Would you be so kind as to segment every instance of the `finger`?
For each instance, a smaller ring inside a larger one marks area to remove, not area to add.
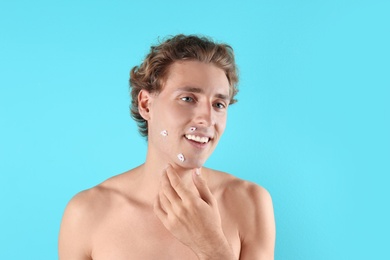
[[[159,196],[157,196],[155,201],[154,203],[154,207],[153,207],[155,215],[163,222],[164,222],[167,217],[167,214],[162,207]]]
[[[159,201],[159,205],[165,213],[169,215],[172,210],[172,205],[171,203],[162,190],[160,190],[158,196]]]
[[[176,204],[182,201],[180,197],[175,190],[170,181],[167,174],[167,170],[165,170],[162,175],[161,178],[161,187],[160,189],[161,191],[169,202],[172,204]]]
[[[181,200],[184,200],[188,198],[188,192],[186,188],[184,186],[182,182],[180,177],[173,168],[174,167],[169,166],[166,170],[167,176],[172,188],[173,188],[177,195]]]
[[[201,198],[207,203],[211,205],[212,204],[215,202],[215,199],[210,190],[207,184],[205,179],[203,178],[201,174],[200,169],[195,169],[195,171],[193,173],[193,181],[198,191]]]

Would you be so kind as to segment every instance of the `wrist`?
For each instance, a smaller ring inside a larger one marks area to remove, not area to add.
[[[222,239],[220,242],[215,244],[208,249],[210,250],[199,252],[197,255],[199,260],[222,260],[220,259],[227,260],[235,260],[237,259],[234,255],[233,251],[230,245],[226,239]]]

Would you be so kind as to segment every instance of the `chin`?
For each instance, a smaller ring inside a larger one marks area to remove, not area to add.
[[[180,165],[180,166],[186,169],[191,169],[200,168],[204,165],[205,161],[206,160],[187,160],[178,164]]]
[[[206,161],[200,160],[197,161],[191,161],[185,162],[183,163],[183,167],[192,169],[197,168],[202,168]]]

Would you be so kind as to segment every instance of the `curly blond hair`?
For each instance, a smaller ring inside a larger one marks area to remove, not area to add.
[[[202,36],[180,34],[167,39],[156,46],[151,46],[150,52],[142,63],[138,66],[133,67],[130,72],[130,81],[129,79],[132,100],[130,109],[132,118],[137,122],[140,134],[147,137],[148,131],[147,121],[140,115],[138,108],[138,94],[143,89],[151,93],[159,93],[162,89],[170,65],[176,61],[181,60],[195,60],[207,63],[211,63],[224,70],[230,86],[229,92],[230,96],[230,104],[234,104],[237,100],[234,98],[238,92],[237,83],[238,85],[238,71],[235,61],[233,49],[229,45],[225,44],[216,43],[209,38]]]

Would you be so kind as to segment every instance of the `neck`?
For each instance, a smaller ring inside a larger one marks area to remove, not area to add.
[[[144,164],[140,167],[140,171],[139,188],[143,195],[142,196],[145,201],[149,204],[154,202],[158,194],[160,187],[160,182],[161,176],[164,171],[169,164],[172,166],[181,179],[184,185],[190,189],[196,189],[193,183],[192,176],[193,172],[197,169],[190,169],[182,167],[176,163],[169,162],[163,159],[148,152],[146,160]]]

